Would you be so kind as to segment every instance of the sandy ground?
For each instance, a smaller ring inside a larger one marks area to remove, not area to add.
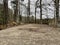
[[[26,25],[18,26],[7,29],[0,31],[0,45],[60,45],[60,28],[56,28],[50,27],[46,25],[34,24],[28,24]]]

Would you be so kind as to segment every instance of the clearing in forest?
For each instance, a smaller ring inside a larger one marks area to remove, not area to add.
[[[60,28],[54,28],[46,25],[34,24],[29,24],[25,25],[22,25],[14,27],[0,31],[0,45],[60,45]]]

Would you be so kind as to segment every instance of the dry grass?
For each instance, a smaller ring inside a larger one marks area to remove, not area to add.
[[[50,27],[46,25],[33,24],[29,24],[27,25],[23,25],[15,27],[14,27],[0,31],[0,45],[60,45],[60,28],[56,28]]]

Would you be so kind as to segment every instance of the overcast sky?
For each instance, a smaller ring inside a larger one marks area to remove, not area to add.
[[[44,13],[43,18],[47,18],[46,17],[47,14],[49,18],[53,18],[54,16],[54,7],[52,5],[53,4],[52,0],[42,0],[42,3],[47,4],[47,3],[51,3],[51,5],[49,7],[48,5],[43,7],[46,8],[50,8],[46,10],[44,9],[43,10],[43,15]],[[31,5],[30,9],[31,7],[31,12],[33,12],[32,16],[33,14],[34,16],[35,10],[35,4],[36,0],[30,0],[32,5]],[[37,12],[37,18],[40,18],[40,11],[39,13],[40,9],[38,7],[37,10],[38,14]],[[28,4],[28,0],[24,0],[25,5],[27,2]],[[50,11],[50,9],[51,9],[51,10]]]
[[[54,8],[52,4],[53,4],[52,0],[42,0],[43,5],[44,4],[46,4],[50,3],[51,5],[50,6],[46,5],[48,6],[43,6],[43,9],[42,8],[43,12],[43,18],[47,18],[46,17],[47,14],[49,18],[53,18],[54,16]],[[34,15],[35,11],[35,4],[36,0],[30,0],[31,2],[31,6],[30,4],[31,8],[30,6],[31,10],[32,13],[33,11],[32,15]],[[37,18],[40,18],[40,12],[39,14],[40,9],[38,7],[37,10],[38,14],[37,12]],[[9,2],[9,8],[11,8],[11,2],[10,4],[11,0],[9,0],[8,4]],[[22,3],[27,4],[28,2],[28,0],[24,0],[24,2]],[[0,0],[0,4],[2,1],[3,0]],[[45,7],[47,10],[44,9]],[[23,7],[23,9],[24,9],[24,8]],[[24,16],[24,13],[23,14]]]

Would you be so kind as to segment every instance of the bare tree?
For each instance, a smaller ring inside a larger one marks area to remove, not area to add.
[[[35,24],[36,22],[36,6],[35,8]]]
[[[35,24],[36,22],[36,12],[37,6],[37,2],[36,0],[35,9]]]
[[[59,0],[54,0],[55,6],[55,10],[56,8],[55,13],[56,11],[55,15],[56,14],[55,22],[55,26],[57,26],[59,17]]]
[[[14,4],[13,9],[14,7],[14,14],[13,19],[14,17],[14,22],[18,21],[17,20],[18,12],[18,7],[19,5],[18,4],[19,0],[12,0],[14,1],[10,2]]]
[[[28,0],[28,17],[27,15],[28,22],[29,24],[30,18],[30,0]]]
[[[42,0],[40,0],[40,22],[42,25]]]
[[[15,19],[15,23],[17,21],[18,11],[18,0],[14,0],[16,1],[16,7],[14,15],[16,16]]]
[[[8,18],[8,0],[3,0],[4,5],[3,10],[4,8],[4,25],[5,23],[7,28]]]

